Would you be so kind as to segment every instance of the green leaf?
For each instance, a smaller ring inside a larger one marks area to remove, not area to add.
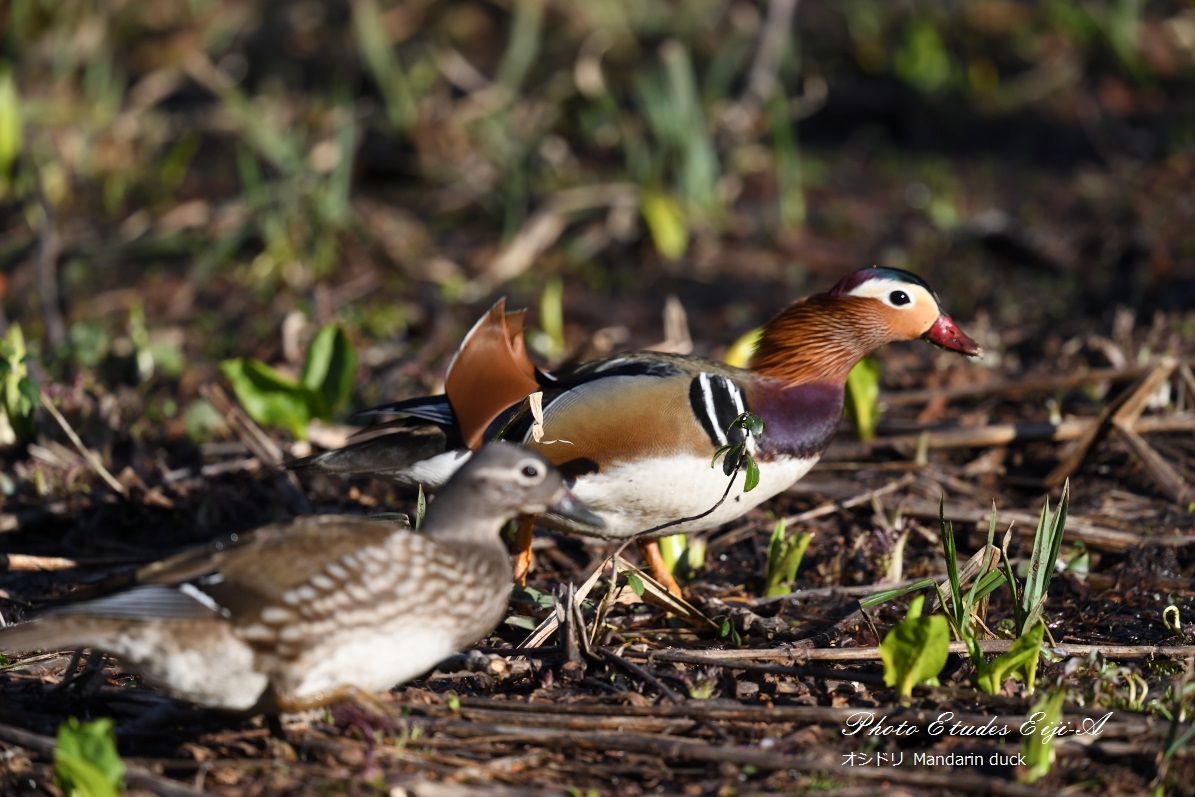
[[[0,444],[7,445],[32,438],[36,433],[36,415],[40,402],[40,392],[35,382],[28,377],[28,362],[31,358],[27,351],[22,330],[18,323],[12,323],[0,344]]]
[[[22,377],[18,382],[18,392],[35,408],[40,402],[40,392],[38,387],[34,381],[28,377]]]
[[[950,56],[942,39],[931,22],[918,18],[905,29],[905,41],[895,54],[893,64],[898,75],[907,83],[925,93],[933,93],[945,87],[951,79],[953,69]]]
[[[72,717],[58,727],[55,753],[55,777],[58,784],[70,797],[117,797],[122,792],[125,767],[117,751],[113,720],[106,718],[82,724],[77,718]]]
[[[4,196],[7,183],[7,176],[14,162],[19,155],[23,145],[23,116],[20,95],[12,69],[6,68],[0,71],[0,197]]]
[[[751,435],[757,437],[762,437],[765,427],[765,423],[761,416],[749,412],[743,414],[743,428]]]
[[[504,624],[527,631],[534,631],[539,625],[539,621],[532,617],[521,615],[512,615],[504,619]]]
[[[929,587],[936,587],[936,581],[932,578],[924,578],[904,586],[876,592],[859,601],[861,607],[866,609],[889,601],[915,591]]]
[[[902,699],[911,696],[913,687],[922,683],[937,683],[937,677],[944,667],[949,653],[949,625],[943,615],[936,614],[925,617],[910,616],[896,625],[888,632],[880,646],[881,659],[883,663],[885,684],[896,688]]]
[[[724,639],[736,647],[741,647],[742,643],[742,639],[740,634],[734,626],[730,619],[726,617],[721,624],[719,630],[719,638]]]
[[[684,558],[688,540],[686,534],[676,534],[662,537],[657,541],[661,556],[670,573],[677,575],[678,567]]]
[[[1049,499],[1045,500],[1034,537],[1033,550],[1022,596],[1021,608],[1024,620],[1021,632],[1035,624],[1040,618],[1064,534],[1070,496],[1069,480],[1064,484],[1057,511],[1049,517]]]
[[[251,418],[263,426],[288,428],[297,439],[305,439],[307,426],[312,416],[311,406],[315,401],[306,388],[256,359],[239,358],[222,361],[220,368],[229,380],[239,401]]]
[[[711,461],[711,468],[717,464],[718,459],[731,450],[734,446],[730,444],[726,444],[719,447],[714,454]]]
[[[312,341],[300,381],[318,400],[311,410],[316,417],[326,419],[350,397],[356,370],[355,353],[346,334],[338,325],[330,324],[322,328]]]
[[[769,546],[769,556],[765,586],[765,597],[775,597],[789,594],[804,555],[812,539],[812,534],[806,532],[787,538],[782,537],[777,546],[776,531],[783,533],[783,521],[777,525],[773,533],[772,542]]]
[[[563,283],[558,275],[548,280],[545,284],[540,298],[539,319],[539,324],[550,344],[552,357],[563,357],[566,351],[566,344],[564,334],[563,305]]]
[[[1062,708],[1066,690],[1063,688],[1045,696],[1031,708],[1022,728],[1030,732],[1025,732],[1022,738],[1021,750],[1027,767],[1019,773],[1017,778],[1019,782],[1033,784],[1048,774],[1055,757],[1054,741],[1057,737],[1048,731],[1056,727],[1062,717]]]
[[[670,197],[660,192],[645,190],[641,196],[641,210],[657,251],[666,259],[674,260],[683,255],[687,248],[689,240],[689,231],[684,212],[678,203]]]
[[[556,601],[552,594],[535,589],[531,587],[515,585],[511,592],[510,602],[514,604],[533,607],[537,611],[550,611],[554,608]]]
[[[639,597],[642,597],[645,591],[645,586],[641,578],[635,572],[626,572],[626,579],[627,583],[635,594]]]
[[[1025,681],[1028,691],[1033,692],[1037,668],[1044,638],[1044,624],[1039,621],[1029,631],[1017,638],[1006,652],[998,656],[984,667],[977,680],[980,689],[990,694],[997,694],[1006,678],[1017,677]]]
[[[757,486],[760,480],[760,473],[759,468],[754,458],[749,455],[745,457],[746,469],[744,488],[744,492],[749,492]]]
[[[399,59],[397,50],[388,32],[388,28],[377,0],[363,0],[352,4],[353,31],[356,47],[382,95],[383,103],[389,123],[397,130],[404,130],[419,116],[410,80]]]
[[[854,420],[858,437],[865,443],[875,438],[875,431],[879,416],[879,394],[880,370],[877,361],[871,357],[865,357],[848,374],[846,389],[846,408]]]

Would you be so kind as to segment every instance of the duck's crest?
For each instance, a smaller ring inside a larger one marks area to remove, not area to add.
[[[473,327],[464,339],[448,367],[445,383],[445,391],[455,414],[464,440],[470,449],[477,450],[484,441],[484,433],[493,421],[505,410],[540,389],[536,377],[536,368],[527,355],[523,334],[525,310],[505,312],[505,299],[501,299]]]

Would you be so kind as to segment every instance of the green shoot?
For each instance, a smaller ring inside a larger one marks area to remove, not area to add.
[[[1004,564],[1006,580],[1013,592],[1017,631],[1020,635],[1040,621],[1050,581],[1052,577],[1064,534],[1070,495],[1069,478],[1064,485],[1057,510],[1051,517],[1049,510],[1049,499],[1045,500],[1034,537],[1033,549],[1023,591],[1018,601],[1016,580],[1006,557]]]
[[[559,277],[553,277],[546,282],[540,297],[539,318],[543,334],[538,338],[545,343],[546,354],[554,361],[564,356],[566,349],[563,314],[563,283]]]
[[[689,242],[689,229],[684,211],[678,202],[670,196],[657,191],[644,190],[640,197],[641,211],[656,249],[665,259],[672,260],[680,258],[687,249]]]
[[[1173,636],[1180,639],[1184,637],[1183,626],[1179,609],[1175,604],[1170,604],[1163,610],[1162,615],[1163,624],[1169,633]]]
[[[791,536],[785,534],[785,523],[783,519],[774,527],[769,546],[764,591],[765,597],[776,597],[791,593],[796,574],[813,535],[807,532]]]
[[[28,362],[32,356],[28,353],[20,325],[14,322],[9,327],[6,335],[0,342],[0,445],[8,445],[32,439],[36,431],[36,414],[40,401],[39,389],[29,375]]]
[[[969,591],[964,594],[957,564],[957,556],[952,524],[944,519],[944,497],[940,509],[940,537],[946,558],[948,576],[949,596],[941,598],[944,606],[949,599],[950,608],[947,617],[955,634],[964,642],[975,670],[978,689],[996,695],[1006,678],[1015,677],[1024,681],[1029,692],[1033,691],[1044,634],[1044,624],[1039,622],[1021,633],[1008,651],[988,663],[980,647],[976,627],[979,622],[979,603],[1003,583],[1008,583],[1007,572],[996,570],[994,560],[998,553],[993,543],[996,526],[996,512],[994,506],[989,517],[988,541],[982,553],[982,560]],[[977,561],[978,553],[968,565],[967,569],[972,570]]]
[[[922,683],[937,684],[937,677],[945,666],[949,651],[949,628],[946,618],[939,614],[921,616],[925,596],[918,595],[911,603],[906,618],[892,628],[885,637],[880,646],[880,653],[883,664],[885,684],[896,688],[903,701],[911,696],[913,687]]]
[[[1029,693],[1034,691],[1036,673],[1044,639],[1045,625],[1039,621],[1027,632],[1016,639],[1008,651],[998,656],[990,662],[984,662],[982,655],[976,662],[978,687],[983,691],[990,694],[998,694],[1005,679],[1013,677],[1023,680]]]
[[[1060,689],[1045,696],[1032,707],[1027,718],[1027,723],[1031,723],[1032,732],[1027,733],[1023,736],[1021,748],[1027,768],[1019,774],[1018,780],[1023,783],[1035,783],[1049,773],[1052,764],[1055,758],[1054,742],[1057,737],[1050,731],[1057,727],[1062,717],[1062,707],[1065,695],[1065,689]]]
[[[873,440],[880,412],[879,407],[879,394],[880,372],[878,363],[874,358],[869,356],[860,361],[848,374],[845,399],[846,409],[854,420],[859,439],[865,442]]]
[[[867,609],[890,601],[921,589],[937,587],[937,582],[932,578],[924,578],[906,585],[874,593],[859,601],[861,607]]]
[[[662,558],[669,571],[677,578],[689,578],[704,567],[706,547],[706,540],[700,537],[683,534],[677,534],[659,538],[658,543]]]
[[[742,646],[742,638],[731,619],[728,617],[723,619],[719,627],[718,637],[737,648]]]
[[[338,325],[327,325],[321,329],[312,342],[300,380],[292,379],[258,360],[249,358],[230,359],[221,362],[221,369],[231,383],[239,401],[249,415],[258,423],[266,426],[287,428],[297,439],[305,439],[309,422],[314,418],[327,419],[349,397],[356,368],[355,354],[346,334]]]
[[[0,200],[7,198],[11,187],[10,178],[13,166],[23,149],[23,114],[20,93],[13,71],[6,65],[0,72]]]
[[[948,595],[938,595],[944,607],[948,605],[947,617],[956,636],[970,646],[975,637],[971,630],[978,617],[980,602],[998,588],[1004,577],[993,569],[998,552],[993,543],[996,524],[996,516],[994,507],[989,519],[988,541],[984,548],[981,561],[975,557],[968,564],[966,571],[975,571],[971,589],[964,594],[957,559],[957,549],[952,524],[944,518],[944,494],[940,500],[939,516],[940,524],[940,541],[942,545],[947,572]]]
[[[309,391],[315,403],[312,408],[315,417],[326,419],[338,408],[346,402],[351,394],[356,368],[356,356],[351,344],[342,328],[337,325],[330,324],[321,328],[311,343],[299,382]]]
[[[773,146],[778,194],[779,213],[782,226],[787,229],[799,229],[805,222],[806,212],[800,153],[796,138],[790,103],[784,92],[776,92],[768,102],[767,113]]]
[[[117,752],[113,720],[105,718],[82,724],[75,716],[58,727],[54,759],[55,780],[68,797],[116,797],[123,792],[124,764]]]
[[[376,0],[361,0],[352,4],[354,35],[358,50],[382,96],[388,121],[395,130],[406,130],[418,116],[416,104],[407,74],[399,62],[397,52],[390,39],[381,10]]]

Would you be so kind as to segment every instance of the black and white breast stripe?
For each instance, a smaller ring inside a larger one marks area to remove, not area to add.
[[[732,439],[728,439],[726,430],[733,420],[748,410],[743,393],[736,384],[726,377],[708,373],[700,373],[691,381],[689,394],[692,410],[715,447],[733,443],[741,442],[744,431],[738,428],[732,431]]]

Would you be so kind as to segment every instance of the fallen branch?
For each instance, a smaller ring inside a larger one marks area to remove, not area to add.
[[[890,406],[920,405],[936,399],[949,401],[964,398],[988,397],[1024,393],[1050,393],[1063,389],[1101,382],[1121,382],[1138,378],[1149,371],[1149,367],[1117,368],[1095,370],[1082,373],[1005,382],[997,384],[973,383],[950,387],[905,391],[885,395],[883,401]]]
[[[1006,424],[994,424],[983,427],[940,429],[878,437],[866,443],[846,441],[832,444],[823,461],[864,459],[877,449],[892,448],[914,450],[920,445],[928,449],[981,448],[1036,442],[1066,442],[1076,440],[1090,434],[1097,421],[1093,419],[1071,419],[1056,424],[1045,422]],[[1195,431],[1195,413],[1177,413],[1172,415],[1138,418],[1131,427],[1140,434]]]
[[[879,647],[859,647],[855,648],[794,648],[721,650],[714,654],[698,654],[677,649],[666,649],[645,651],[627,650],[622,652],[623,657],[665,661],[675,661],[733,668],[743,661],[781,661],[795,663],[806,661],[880,661]],[[1180,658],[1195,657],[1195,645],[1158,646],[1154,645],[1138,645],[1128,646],[1061,643],[1051,648],[1060,655],[1074,656],[1098,653],[1109,659],[1122,660],[1148,659],[1157,657]],[[1012,640],[983,640],[978,643],[984,653],[1004,653],[1012,646]],[[958,642],[950,644],[950,653],[968,653],[964,643]],[[842,677],[851,677],[845,672]]]
[[[44,392],[39,391],[42,405],[56,421],[70,440],[95,471],[115,492],[123,497],[128,498],[127,493],[123,485],[113,477],[100,460],[98,455],[86,447],[70,425]]]
[[[200,394],[208,400],[254,456],[281,477],[282,491],[292,511],[298,514],[311,514],[311,508],[295,472],[283,470],[280,465],[284,457],[282,450],[250,417],[233,402],[219,385],[211,384],[200,387]]]

